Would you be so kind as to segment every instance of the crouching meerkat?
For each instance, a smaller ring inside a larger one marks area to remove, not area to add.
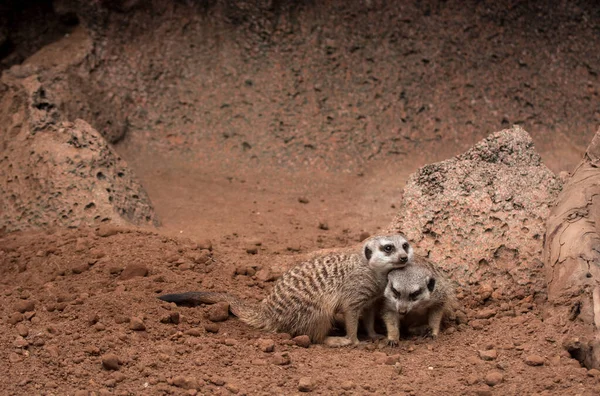
[[[322,343],[334,347],[345,346],[359,343],[357,336],[359,318],[362,313],[369,338],[379,338],[374,329],[374,310],[370,308],[376,300],[381,298],[388,281],[387,275],[391,270],[406,267],[412,261],[413,249],[405,237],[399,234],[370,237],[359,246],[352,248],[313,254],[309,260],[300,263],[285,273],[275,282],[269,295],[258,304],[247,303],[234,296],[225,293],[207,292],[190,292],[179,294],[169,294],[158,297],[163,301],[189,304],[229,302],[231,313],[244,322],[256,328],[276,332],[286,332],[293,336],[308,335],[313,343]],[[343,311],[346,330],[346,337],[327,337],[333,325],[336,311]]]
[[[389,272],[387,285],[384,292],[384,300],[382,308],[382,317],[387,329],[387,340],[390,345],[398,345],[401,326],[407,328],[425,325],[430,327],[432,337],[437,337],[439,333],[442,319],[446,317],[450,318],[454,317],[454,310],[457,306],[454,287],[450,280],[431,262],[423,257],[415,255],[411,265],[401,269],[397,269]]]

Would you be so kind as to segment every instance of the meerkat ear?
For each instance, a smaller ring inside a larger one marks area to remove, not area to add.
[[[372,256],[372,250],[367,246],[365,246],[364,250],[364,254],[367,260],[371,260],[370,259]]]
[[[427,287],[429,291],[429,292],[433,292],[433,289],[434,291],[436,281],[435,278],[430,278],[428,282],[427,283]]]

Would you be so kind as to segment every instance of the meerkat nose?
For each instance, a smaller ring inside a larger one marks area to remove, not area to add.
[[[398,309],[398,314],[403,315],[405,315],[407,313],[407,309],[405,308],[400,308],[402,309]]]
[[[399,260],[400,263],[407,263],[408,261],[408,257],[406,256],[402,256],[404,257],[400,257]]]

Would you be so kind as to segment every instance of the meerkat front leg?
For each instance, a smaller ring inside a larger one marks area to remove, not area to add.
[[[400,330],[400,320],[399,316],[396,311],[390,310],[384,310],[382,316],[386,327],[387,333],[387,341],[390,346],[397,346],[399,342]]]
[[[375,303],[365,309],[363,313],[363,319],[364,323],[368,336],[372,340],[377,340],[385,338],[385,336],[378,334],[375,330],[375,316],[376,312],[375,307]]]
[[[346,309],[344,312],[344,318],[346,330],[346,337],[327,337],[324,342],[327,346],[334,347],[340,347],[359,344],[359,341],[357,336],[359,317],[359,311],[350,309]]]
[[[431,328],[431,333],[433,338],[437,338],[439,334],[440,329],[444,311],[442,307],[437,307],[431,309],[429,313],[428,320],[429,327]]]

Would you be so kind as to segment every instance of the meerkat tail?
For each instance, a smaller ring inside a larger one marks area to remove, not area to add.
[[[178,305],[184,305],[214,304],[220,302],[227,302],[229,305],[229,309],[232,314],[242,321],[254,327],[261,328],[266,326],[266,319],[260,306],[255,304],[249,304],[234,296],[226,293],[210,292],[187,292],[185,293],[166,294],[158,297],[161,301],[172,302]]]

